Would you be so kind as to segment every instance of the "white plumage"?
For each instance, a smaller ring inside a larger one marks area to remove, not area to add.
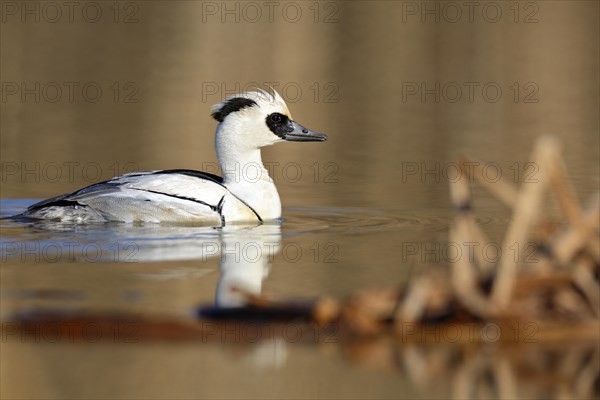
[[[167,222],[218,225],[235,222],[255,222],[276,219],[281,216],[281,204],[277,190],[262,162],[260,148],[282,141],[325,141],[327,136],[309,130],[292,120],[285,102],[275,91],[271,94],[261,90],[233,96],[212,107],[212,115],[219,123],[216,130],[215,145],[223,177],[191,170],[144,171],[126,174],[82,189],[72,193],[45,200],[29,207],[19,218],[46,219],[75,222],[103,222],[110,221],[133,222]]]

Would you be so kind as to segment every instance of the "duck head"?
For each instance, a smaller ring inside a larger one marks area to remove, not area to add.
[[[237,146],[253,148],[259,148],[284,141],[292,141],[311,142],[328,140],[326,135],[308,129],[292,119],[290,112],[282,97],[274,90],[270,93],[260,90],[247,92],[235,95],[212,107],[212,117],[218,121],[217,135],[221,142],[236,143]]]

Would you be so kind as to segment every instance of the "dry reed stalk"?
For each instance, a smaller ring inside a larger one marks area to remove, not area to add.
[[[600,226],[600,193],[596,193],[587,209],[584,211],[576,224],[572,225],[564,232],[558,235],[551,248],[551,254],[561,267],[569,263],[577,252],[586,246],[590,251],[590,255],[595,259],[596,263],[600,263],[600,254],[597,253],[598,238],[595,234]],[[595,243],[590,246],[591,241]]]
[[[512,258],[508,256],[510,248],[516,243],[518,247],[526,240],[539,215],[543,192],[547,184],[547,165],[558,158],[559,146],[555,139],[548,137],[544,137],[535,145],[532,157],[533,162],[537,163],[540,175],[538,183],[526,183],[517,196],[512,217],[502,247],[502,255],[500,259],[496,277],[492,289],[491,298],[493,303],[501,310],[505,310],[510,301],[518,264]]]
[[[578,225],[581,217],[581,209],[573,186],[568,178],[564,162],[559,156],[554,162],[548,165],[548,175],[554,192],[561,208],[569,223],[573,225]]]
[[[471,192],[469,182],[471,179],[468,171],[464,169],[464,165],[461,164],[462,173],[459,179],[453,182],[450,186],[450,194],[453,205],[458,214],[456,219],[460,225],[465,225],[464,229],[465,238],[469,238],[470,241],[482,244],[488,244],[489,240],[483,231],[478,225],[472,210]],[[495,265],[484,258],[482,252],[473,252],[474,261],[477,266],[484,275],[489,275],[494,271]],[[457,243],[451,241],[449,243]]]
[[[462,171],[468,176],[469,180],[475,182],[497,198],[504,204],[510,208],[513,208],[517,200],[518,189],[503,178],[501,178],[497,181],[493,182],[483,178],[485,175],[483,166],[487,164],[462,154],[459,158]]]
[[[427,278],[420,277],[414,281],[408,289],[406,296],[399,305],[394,319],[396,323],[413,323],[422,319],[426,308],[429,294],[432,289],[431,283]]]
[[[480,282],[471,262],[465,255],[470,253],[465,244],[480,240],[485,237],[477,226],[471,210],[471,193],[467,178],[461,174],[461,178],[451,183],[450,188],[451,199],[458,214],[449,232],[449,242],[457,245],[461,250],[461,254],[451,266],[451,282],[454,292],[464,305],[476,315],[482,317],[486,317],[497,310],[488,300],[479,287]],[[480,252],[475,252],[478,265],[483,265],[482,271],[488,272],[493,268],[483,258]]]
[[[466,257],[459,257],[456,262],[452,263],[451,270],[451,283],[454,295],[465,307],[475,315],[482,318],[487,318],[498,311],[494,304],[489,301],[479,287],[479,282],[472,266]],[[467,249],[462,245],[469,239],[463,226],[461,230],[461,224],[457,222],[457,226],[450,229],[450,239],[455,243],[459,243],[464,253]]]
[[[581,291],[585,296],[597,319],[600,316],[600,285],[595,280],[592,271],[593,267],[589,261],[585,260],[578,260],[573,270],[572,278],[574,283]]]

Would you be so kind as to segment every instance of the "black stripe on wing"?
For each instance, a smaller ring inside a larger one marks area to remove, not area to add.
[[[93,189],[100,186],[109,187],[118,187],[120,184],[112,181],[112,179],[110,180],[101,182],[93,184],[78,190],[74,192],[58,196],[43,200],[28,207],[26,211],[32,211],[47,207],[62,206],[66,207],[71,206],[77,205],[84,206],[73,200],[65,200],[72,196],[75,196],[84,193]]]
[[[157,171],[150,175],[169,174],[180,174],[194,177],[211,181],[220,185],[223,186],[223,178],[219,176],[212,174],[200,171],[181,169],[175,169],[171,170],[167,170]]]
[[[27,208],[26,212],[30,212],[49,207],[77,207],[75,206],[84,207],[88,206],[80,204],[77,201],[65,200],[62,198],[66,196],[60,196],[54,198],[48,199],[41,202],[36,203],[32,205]]]
[[[136,190],[156,194],[178,199],[190,201],[207,206],[212,210],[220,214],[219,205],[215,206],[195,198],[184,196],[167,193],[152,190],[136,188],[129,188],[132,190]],[[221,201],[224,199],[222,197]]]

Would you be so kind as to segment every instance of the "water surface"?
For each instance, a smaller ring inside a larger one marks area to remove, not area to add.
[[[226,289],[235,285],[278,299],[349,296],[361,290],[404,284],[411,276],[433,269],[445,269],[454,256],[447,247],[448,228],[454,215],[448,193],[457,155],[464,152],[492,164],[485,179],[505,178],[516,185],[536,177],[536,166],[528,163],[533,142],[543,133],[561,138],[570,177],[582,201],[598,190],[600,152],[598,110],[598,3],[582,1],[492,2],[503,10],[498,22],[490,22],[476,12],[474,22],[464,18],[456,22],[408,13],[407,6],[421,7],[424,2],[321,2],[316,21],[312,2],[296,2],[304,16],[294,23],[284,18],[234,21],[205,13],[208,2],[150,1],[121,4],[119,19],[107,7],[100,22],[31,20],[10,14],[1,25],[2,81],[12,88],[52,87],[49,83],[99,84],[104,94],[99,101],[89,101],[78,91],[72,100],[65,94],[54,102],[40,89],[39,95],[8,94],[5,84],[1,106],[1,217],[13,215],[38,200],[61,194],[133,170],[186,168],[218,173],[213,145],[215,122],[209,117],[209,107],[238,88],[269,82],[286,97],[295,120],[330,137],[326,143],[285,143],[264,150],[263,157],[278,187],[284,208],[281,224],[231,228],[154,225],[103,224],[83,226],[1,220],[1,316],[4,322],[17,313],[51,309],[82,312],[133,313],[192,321],[199,304],[237,305],[241,300]],[[201,343],[57,342],[17,335],[2,341],[1,373],[3,398],[349,398],[548,397],[560,389],[574,397],[590,397],[574,389],[576,378],[560,366],[587,362],[588,348],[565,354],[536,353],[535,345],[522,345],[512,353],[490,346],[477,353],[449,347],[346,346],[341,343],[300,344],[289,341]],[[476,217],[493,244],[501,243],[511,212],[483,190],[473,189]],[[509,375],[505,366],[521,356],[531,361],[521,374]],[[457,100],[450,90],[476,86],[473,99],[464,92]],[[471,378],[484,381],[473,394],[462,391]],[[493,100],[480,90],[500,86],[503,96]],[[121,21],[134,10],[135,22]]]

